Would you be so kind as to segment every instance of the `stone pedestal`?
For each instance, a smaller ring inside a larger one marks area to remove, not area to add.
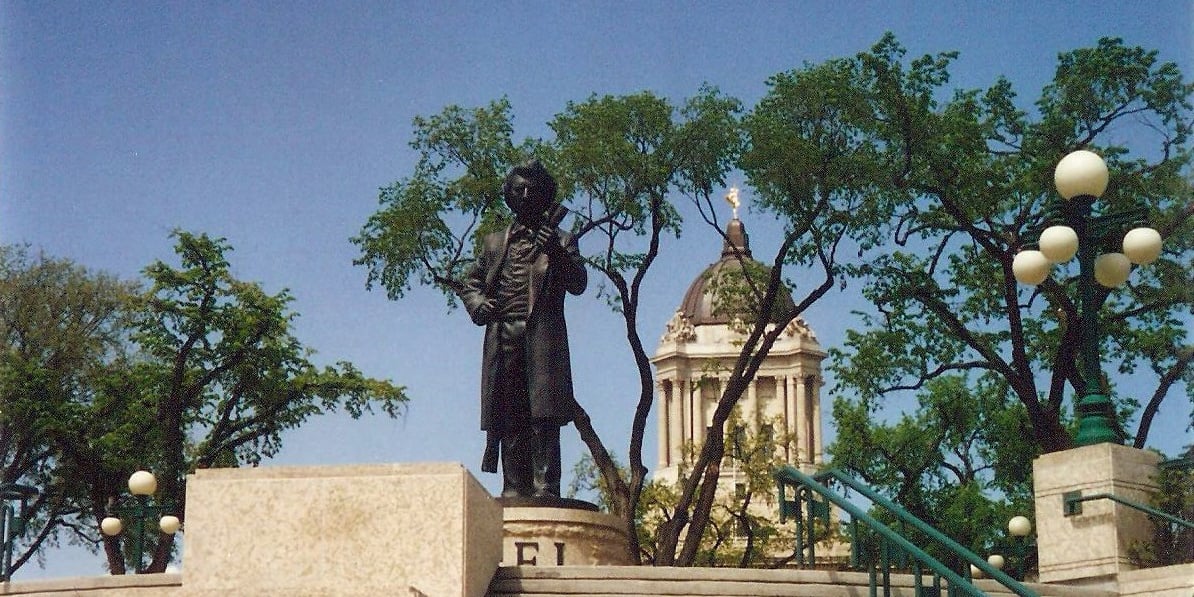
[[[573,500],[551,500],[558,503],[537,506],[533,501],[520,501],[504,500],[503,527],[502,566],[573,566],[628,565],[632,563],[626,551],[626,535],[618,519],[614,516],[596,511],[591,505]]]
[[[1113,583],[1119,573],[1133,569],[1128,556],[1131,544],[1151,537],[1152,526],[1144,513],[1106,499],[1082,502],[1082,513],[1066,516],[1063,504],[1065,495],[1077,492],[1084,496],[1106,493],[1147,505],[1156,488],[1154,477],[1160,457],[1156,453],[1109,443],[1104,443],[1042,455],[1034,461],[1033,472],[1040,581],[1048,583],[1094,584]]]
[[[483,596],[501,557],[502,509],[460,464],[409,464],[200,470],[188,478],[183,568],[183,595],[455,595],[475,597]]]

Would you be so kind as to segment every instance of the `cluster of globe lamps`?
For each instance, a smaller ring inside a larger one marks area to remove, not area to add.
[[[1013,274],[1020,283],[1033,286],[1039,285],[1048,277],[1053,265],[1069,262],[1079,250],[1079,234],[1068,225],[1055,225],[1042,230],[1039,240],[1039,250],[1023,250],[1013,259]],[[1126,232],[1122,242],[1122,252],[1105,253],[1097,256],[1093,263],[1095,281],[1104,287],[1115,288],[1127,281],[1132,264],[1145,265],[1154,262],[1161,254],[1162,240],[1158,231],[1148,227],[1138,227]],[[1099,198],[1106,189],[1109,178],[1107,166],[1101,157],[1091,151],[1079,150],[1065,156],[1055,168],[1055,186],[1064,199],[1069,200],[1085,197],[1089,199]]]
[[[131,475],[128,481],[128,487],[131,494],[140,498],[147,498],[156,492],[157,481],[153,474],[147,471],[137,471]],[[108,536],[118,536],[123,530],[123,524],[120,518],[110,516],[104,518],[101,522],[101,531]],[[166,534],[175,534],[181,527],[181,523],[178,517],[171,515],[161,516],[159,523],[159,529]]]
[[[157,481],[152,473],[142,470],[134,473],[129,477],[128,484],[129,491],[137,499],[134,505],[117,509],[119,513],[132,519],[135,523],[135,536],[134,551],[135,571],[141,572],[145,538],[145,522],[170,507],[168,504],[149,505],[149,498],[157,491]],[[114,516],[109,516],[102,519],[100,527],[103,534],[112,538],[121,534],[124,528],[121,518]],[[163,515],[158,521],[158,526],[162,533],[173,535],[181,529],[181,520],[175,515]]]

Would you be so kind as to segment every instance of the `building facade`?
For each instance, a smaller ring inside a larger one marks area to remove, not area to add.
[[[729,303],[747,293],[734,291],[742,287],[747,276],[757,280],[759,272],[766,273],[766,268],[752,258],[745,226],[736,216],[728,223],[720,259],[705,269],[692,283],[664,333],[652,361],[656,369],[658,454],[655,478],[674,483],[703,444],[719,399],[749,329]],[[807,323],[798,317],[788,323],[738,404],[739,422],[748,429],[727,429],[727,452],[732,452],[733,435],[743,431],[765,437],[781,433],[791,442],[777,442],[777,457],[808,472],[815,469],[823,459],[820,389],[823,384],[821,364],[826,355]],[[784,289],[770,315],[771,322],[783,322],[794,307],[790,293]],[[723,484],[733,484],[736,472],[733,458],[728,458],[722,473]]]

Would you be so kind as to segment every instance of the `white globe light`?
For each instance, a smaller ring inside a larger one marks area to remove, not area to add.
[[[1132,263],[1143,265],[1150,264],[1159,258],[1162,247],[1162,241],[1160,233],[1154,229],[1146,227],[1141,227],[1130,230],[1123,239],[1123,252]]]
[[[1049,260],[1041,251],[1031,250],[1019,252],[1015,257],[1012,265],[1014,277],[1021,283],[1032,286],[1038,285],[1047,278],[1052,266]]]
[[[155,493],[157,485],[156,479],[152,473],[145,471],[137,471],[130,476],[128,483],[128,488],[132,494],[140,496],[147,496]]]
[[[1028,536],[1032,530],[1032,526],[1031,522],[1027,517],[1021,516],[1015,516],[1008,521],[1008,530],[1013,536],[1020,537]]]
[[[115,536],[120,534],[122,530],[122,523],[119,518],[111,517],[105,517],[101,522],[101,530],[104,535],[109,536]]]
[[[174,534],[181,528],[181,522],[178,517],[171,515],[162,516],[159,522],[159,527],[161,531],[167,534]]]
[[[1087,195],[1096,197],[1101,196],[1106,189],[1109,177],[1107,166],[1101,157],[1094,153],[1086,150],[1079,150],[1069,154],[1062,159],[1055,168],[1055,185],[1058,191],[1066,200],[1076,196]]]
[[[993,554],[987,557],[987,561],[989,565],[998,570],[1002,570],[1005,564],[1005,558],[1001,555],[997,554]]]
[[[1039,241],[1040,250],[1052,263],[1063,263],[1072,259],[1078,249],[1078,237],[1075,231],[1067,226],[1050,226],[1041,233]]]
[[[1096,282],[1108,288],[1115,288],[1123,284],[1128,279],[1131,268],[1131,263],[1127,256],[1121,253],[1108,253],[1097,256],[1094,265],[1094,271]]]

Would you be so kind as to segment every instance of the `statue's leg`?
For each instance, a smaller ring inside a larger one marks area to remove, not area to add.
[[[560,436],[560,425],[554,421],[546,421],[533,424],[534,434],[533,469],[534,473],[534,497],[559,497],[561,492],[561,478],[562,474]]]
[[[531,426],[521,423],[511,422],[503,432],[501,443],[501,454],[503,473],[503,486],[502,497],[530,497],[533,493],[532,453],[534,452],[534,434]]]
[[[530,497],[533,493],[532,454],[534,450],[534,433],[530,421],[530,401],[528,392],[525,347],[525,323],[520,321],[506,321],[501,323],[500,375],[497,381],[499,392],[496,410],[502,421],[501,438],[501,455],[503,474],[503,497]]]

